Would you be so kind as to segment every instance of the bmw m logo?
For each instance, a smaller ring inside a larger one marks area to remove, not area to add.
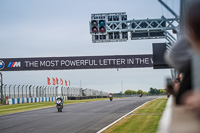
[[[9,62],[8,66],[6,67],[21,67],[21,62]]]
[[[0,70],[2,70],[4,68],[5,64],[1,59],[0,61]]]

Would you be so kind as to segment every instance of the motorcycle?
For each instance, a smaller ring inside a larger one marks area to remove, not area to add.
[[[58,112],[62,112],[63,106],[63,102],[62,104],[61,100],[57,100],[56,103],[56,107],[58,110]]]
[[[111,102],[113,99],[112,97],[109,98]]]
[[[113,99],[112,95],[109,96],[110,101],[114,100]]]

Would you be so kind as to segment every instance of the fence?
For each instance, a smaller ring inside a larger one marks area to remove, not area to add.
[[[54,86],[45,86],[27,85],[10,85],[6,84],[2,86],[2,91],[3,95],[2,99],[9,98],[23,98],[40,97],[52,97],[59,96],[76,97],[88,97],[86,96],[95,97],[103,97],[108,96],[108,93],[106,92],[85,88],[87,89],[72,87]]]

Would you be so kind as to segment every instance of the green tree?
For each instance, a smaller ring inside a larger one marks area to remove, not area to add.
[[[144,91],[143,90],[143,94],[146,95],[149,93]]]
[[[126,95],[131,95],[132,94],[132,90],[127,90],[123,93]]]
[[[164,89],[160,89],[160,93],[161,95],[165,95],[166,94],[166,90]]]
[[[166,94],[166,90],[164,89],[156,89],[155,87],[155,89],[151,87],[149,93],[149,94],[154,95],[165,95]]]
[[[155,88],[155,92],[157,93],[154,94],[159,95],[160,95],[160,90]]]
[[[137,94],[143,94],[143,91],[139,89],[137,92]]]
[[[132,94],[131,92],[132,95],[137,94],[137,91],[132,90]]]
[[[150,93],[151,95],[155,95],[156,92],[154,91],[156,90],[151,87],[150,89]]]

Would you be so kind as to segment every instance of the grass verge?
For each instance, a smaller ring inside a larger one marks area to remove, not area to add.
[[[13,113],[21,112],[26,111],[39,109],[44,108],[52,107],[56,106],[55,101],[51,102],[47,102],[33,103],[31,103],[18,104],[10,105],[4,105],[0,106],[0,115],[8,114]],[[76,100],[66,100],[64,101],[64,105],[70,104],[81,103],[88,102],[97,101],[104,100],[108,100],[108,98],[95,98],[97,99],[92,99]]]
[[[135,111],[131,114],[127,116],[123,119],[112,126],[103,132],[104,133],[154,133],[157,131],[158,125],[159,122],[166,105],[167,99],[168,98],[160,98],[149,102]]]

